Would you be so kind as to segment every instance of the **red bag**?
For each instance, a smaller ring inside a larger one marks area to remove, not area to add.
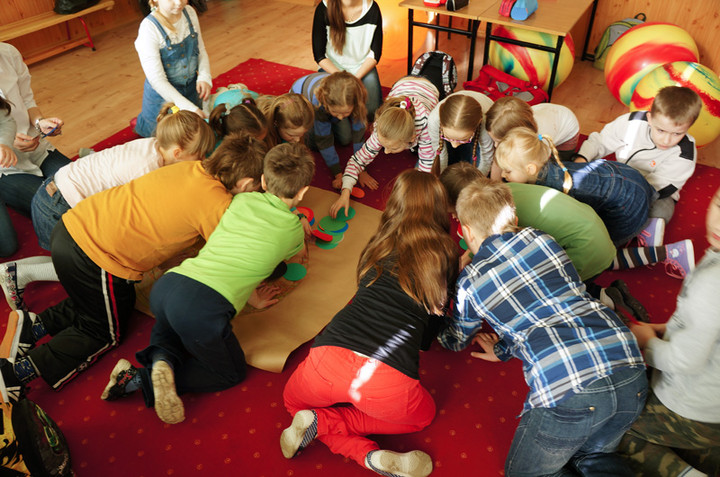
[[[494,101],[504,96],[514,96],[525,101],[530,105],[537,104],[550,101],[547,94],[541,87],[528,81],[524,81],[495,68],[489,65],[484,65],[481,69],[477,78],[470,81],[466,81],[463,85],[464,89],[482,92]]]

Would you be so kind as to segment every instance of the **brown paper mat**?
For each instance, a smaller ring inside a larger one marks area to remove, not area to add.
[[[283,297],[279,303],[265,310],[255,310],[248,306],[233,321],[233,330],[243,348],[247,362],[252,366],[272,372],[281,372],[290,353],[304,343],[314,338],[332,318],[353,296],[357,288],[355,274],[360,253],[376,230],[380,220],[381,212],[373,208],[351,201],[351,205],[356,211],[342,240],[335,248],[328,250],[321,249],[309,242],[307,258],[290,260],[306,264],[308,274],[299,282],[290,282],[281,278],[275,283],[281,287]],[[315,215],[315,229],[320,219],[328,215],[330,207],[338,197],[337,193],[311,187],[300,206],[311,208]],[[144,280],[136,286],[136,309],[149,314],[149,295],[152,285],[162,274],[162,270],[156,269],[145,274]]]

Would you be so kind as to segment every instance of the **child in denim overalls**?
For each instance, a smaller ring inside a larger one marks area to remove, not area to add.
[[[208,57],[203,44],[196,13],[192,8],[187,7],[187,0],[150,0],[150,4],[156,9],[142,21],[135,44],[146,79],[144,86],[142,110],[135,126],[135,132],[144,137],[152,136],[156,125],[156,116],[164,102],[174,102],[180,109],[193,111],[205,118],[201,101],[208,98],[211,87],[211,78]]]

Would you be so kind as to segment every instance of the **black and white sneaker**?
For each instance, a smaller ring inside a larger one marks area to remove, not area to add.
[[[11,309],[14,310],[18,309],[23,310],[27,309],[23,300],[24,288],[19,288],[17,280],[17,266],[16,262],[9,262],[0,264],[0,287],[3,291],[7,302]]]
[[[111,401],[124,397],[132,393],[126,390],[128,384],[138,373],[138,369],[133,366],[127,359],[120,359],[116,364],[111,373],[109,381],[102,394],[101,395],[101,399]]]
[[[37,340],[33,332],[33,326],[38,318],[35,313],[23,311],[19,309],[9,314],[5,336],[0,344],[0,358],[5,358],[13,363],[18,358],[24,357],[34,347]]]
[[[20,400],[24,395],[25,387],[23,383],[16,377],[12,363],[5,359],[0,358],[0,393],[5,402],[14,403]]]

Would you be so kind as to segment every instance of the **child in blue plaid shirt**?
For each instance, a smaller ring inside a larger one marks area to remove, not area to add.
[[[647,379],[641,354],[633,335],[612,311],[590,297],[567,255],[550,235],[532,228],[518,229],[512,195],[507,185],[499,183],[473,183],[464,188],[458,197],[456,209],[465,240],[474,256],[458,278],[454,315],[438,338],[444,347],[458,351],[473,343],[481,345],[482,352],[473,352],[472,356],[491,361],[507,360],[514,356],[522,360],[526,381],[530,389],[505,466],[505,476],[561,475],[568,469],[587,476],[599,471],[615,476],[632,475],[625,464],[614,452],[622,436],[643,409],[647,390]],[[485,320],[497,334],[478,333]]]

